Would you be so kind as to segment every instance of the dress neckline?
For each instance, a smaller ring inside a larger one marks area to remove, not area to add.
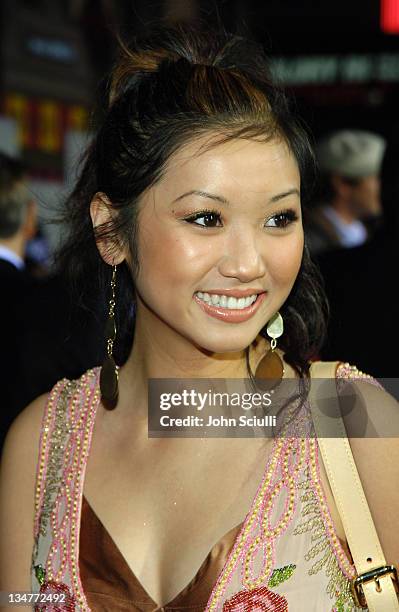
[[[109,532],[95,512],[85,496],[83,494],[82,499],[82,512],[89,512],[96,525],[104,534],[106,541],[106,547],[110,546],[118,560],[123,568],[123,574],[128,579],[130,584],[134,582],[139,588],[144,598],[156,608],[167,608],[171,606],[181,605],[181,600],[185,595],[194,591],[200,583],[200,580],[206,569],[207,562],[216,548],[221,546],[225,540],[228,540],[232,533],[236,532],[234,539],[226,555],[226,559],[243,525],[244,521],[234,526],[221,537],[211,548],[202,562],[196,573],[186,586],[184,586],[178,594],[170,601],[160,606],[149,594],[128,563]],[[204,601],[205,607],[207,602]]]

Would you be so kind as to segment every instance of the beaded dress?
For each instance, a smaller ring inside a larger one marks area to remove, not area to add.
[[[36,487],[34,532],[35,541],[32,559],[32,591],[64,593],[66,603],[52,611],[134,612],[164,610],[240,612],[260,611],[271,612],[353,612],[362,610],[355,606],[350,589],[350,580],[357,575],[354,566],[341,544],[331,517],[320,475],[321,457],[308,402],[304,402],[294,423],[292,434],[275,438],[258,488],[245,519],[216,543],[191,581],[169,604],[159,608],[140,584],[83,496],[84,478],[96,413],[100,398],[99,367],[89,370],[77,380],[60,380],[48,396],[41,433]],[[377,380],[346,363],[339,363],[336,372],[337,386],[348,378],[363,379],[381,388]],[[51,610],[41,603],[35,610]]]

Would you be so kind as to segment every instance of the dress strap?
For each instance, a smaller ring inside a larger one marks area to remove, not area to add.
[[[329,383],[335,386],[335,375],[338,362],[321,362],[312,365],[312,379],[309,400],[320,449],[330,484],[344,528],[355,566],[359,576],[356,580],[362,584],[362,597],[367,597],[367,602],[372,610],[399,610],[399,606],[391,576],[392,572],[387,565],[364,492],[348,439],[340,408],[338,394],[330,387]],[[357,582],[353,581],[353,592]],[[321,377],[321,383],[315,380]]]
[[[78,570],[80,520],[85,471],[89,454],[95,417],[100,398],[99,383],[99,368],[93,368],[76,380],[63,379],[51,391],[46,405],[40,442],[38,473],[36,492],[35,539],[32,561],[32,587],[35,592],[39,584],[42,592],[55,585],[62,589],[74,603],[74,610],[88,610],[84,596]]]

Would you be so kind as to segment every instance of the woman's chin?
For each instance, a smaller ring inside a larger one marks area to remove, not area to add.
[[[204,342],[204,338],[196,343],[198,348],[203,351],[209,354],[241,354],[253,342],[255,338],[249,338],[244,341],[228,341],[226,338],[219,341],[213,340],[206,343]]]

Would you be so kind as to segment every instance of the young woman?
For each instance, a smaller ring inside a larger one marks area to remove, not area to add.
[[[148,438],[148,379],[161,378],[247,379],[268,372],[286,379],[309,380],[311,363],[324,339],[326,307],[319,279],[303,239],[302,208],[311,179],[312,153],[305,133],[293,116],[284,96],[270,78],[267,62],[259,46],[236,36],[181,26],[157,29],[125,50],[110,79],[109,104],[101,126],[88,151],[82,173],[67,209],[72,230],[63,254],[79,283],[96,287],[99,300],[110,300],[110,323],[107,329],[109,360],[74,381],[61,380],[49,394],[37,398],[14,423],[7,438],[2,464],[1,541],[1,589],[8,591],[40,591],[66,597],[59,610],[241,610],[296,611],[357,610],[349,588],[355,572],[343,528],[315,441],[298,435],[281,437],[192,438]],[[398,563],[399,457],[397,440],[350,437],[352,450],[388,563]],[[354,384],[366,400],[369,417],[376,423],[382,411],[397,417],[397,403],[375,380],[343,362],[336,367],[336,379],[357,378]],[[135,330],[130,352],[118,370],[114,370],[114,347]],[[312,423],[307,402],[299,406],[295,426]],[[116,339],[112,315],[116,316]]]

